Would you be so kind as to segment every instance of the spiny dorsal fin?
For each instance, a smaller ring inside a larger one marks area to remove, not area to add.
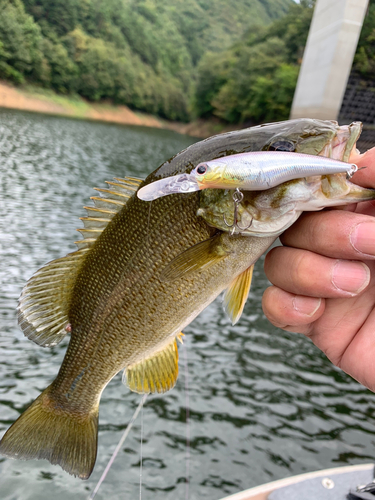
[[[231,320],[233,325],[237,323],[241,316],[250,290],[254,266],[254,264],[247,269],[233,280],[229,287],[225,291],[223,299],[223,305],[226,312]]]
[[[65,257],[57,259],[49,263],[36,272],[29,280],[23,289],[19,300],[18,311],[18,322],[26,337],[44,347],[57,345],[69,330],[68,310],[70,302],[70,296],[79,270],[87,253],[87,248],[69,254]]]
[[[127,201],[136,191],[143,180],[132,178],[116,179],[115,183],[108,182],[116,187],[112,190],[99,190],[103,197],[93,197],[95,207],[86,207],[89,216],[81,218],[84,223],[84,228],[80,230],[85,239],[76,242],[79,250],[62,258],[52,261],[35,273],[25,286],[20,296],[18,310],[18,322],[26,337],[42,346],[53,346],[60,342],[70,328],[68,314],[71,293],[79,270],[87,252],[92,246],[115,214],[123,208]]]
[[[197,271],[206,269],[226,257],[229,253],[221,246],[221,234],[218,234],[187,249],[176,257],[166,266],[161,274],[161,281],[173,281],[183,276]]]
[[[178,375],[178,352],[176,339],[174,338],[171,343],[150,357],[140,362],[125,368],[123,376],[123,381],[133,392],[142,393],[163,393],[173,388],[176,382]]]
[[[128,177],[124,178],[115,178],[115,181],[106,181],[110,189],[102,188],[93,188],[100,193],[100,196],[90,197],[94,202],[95,207],[83,207],[87,210],[88,216],[81,218],[84,224],[84,228],[78,230],[83,235],[84,239],[75,242],[79,249],[91,248],[97,239],[113,217],[117,213],[121,210],[130,198],[134,195],[142,181],[142,179]]]

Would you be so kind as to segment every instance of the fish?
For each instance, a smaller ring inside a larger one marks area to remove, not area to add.
[[[188,174],[182,174],[158,180],[139,189],[136,196],[145,201],[151,201],[160,197],[176,193],[186,193],[206,189],[238,189],[250,191],[267,190],[287,181],[317,175],[325,175],[346,172],[350,179],[358,169],[356,165],[329,158],[284,151],[259,151],[231,155],[210,161],[201,163]]]
[[[243,202],[238,206],[239,218],[248,213],[254,220],[246,232],[235,232],[224,223],[223,214],[229,222],[233,212],[233,200],[226,190],[209,189],[184,195],[176,194],[145,203],[136,196],[137,190],[165,177],[189,173],[200,163],[234,154],[259,151],[283,150],[330,157],[347,163],[356,151],[356,142],[362,129],[359,122],[340,127],[336,122],[310,119],[299,119],[255,127],[218,135],[194,144],[165,162],[144,180],[133,178],[117,178],[108,182],[106,188],[96,188],[100,195],[93,197],[95,207],[87,207],[87,216],[83,218],[82,240],[77,241],[78,250],[45,265],[28,280],[21,294],[18,307],[18,322],[26,337],[43,347],[56,345],[70,332],[70,342],[56,378],[19,417],[6,432],[0,443],[0,453],[7,457],[21,459],[46,459],[76,477],[87,479],[94,468],[97,451],[99,405],[101,395],[106,386],[119,371],[124,370],[123,380],[130,390],[139,393],[165,393],[175,385],[178,375],[178,341],[184,328],[223,291],[225,309],[234,323],[240,317],[250,288],[254,263],[307,205],[311,208],[375,198],[374,190],[357,187],[346,178],[346,173],[315,177],[315,184],[308,185],[308,179],[293,180],[262,192],[245,192]],[[292,200],[300,191],[295,187],[302,183],[302,201]]]

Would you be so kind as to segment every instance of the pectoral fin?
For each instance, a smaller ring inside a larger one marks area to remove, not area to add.
[[[236,324],[242,315],[243,309],[249,293],[253,274],[254,264],[253,264],[241,274],[235,278],[227,289],[224,294],[223,303],[225,311],[231,320],[233,325]]]
[[[175,338],[162,350],[142,361],[126,368],[123,377],[123,382],[133,391],[139,393],[163,393],[173,388],[176,382],[178,375],[178,355],[177,342]]]
[[[35,273],[25,286],[20,296],[18,310],[18,322],[25,336],[34,342],[44,347],[57,345],[69,330],[69,321],[68,312],[72,290],[77,276],[88,250],[82,249],[49,263]]]
[[[220,233],[207,240],[199,243],[191,247],[180,254],[169,263],[162,272],[160,279],[163,281],[173,281],[187,274],[206,269],[220,261],[230,253],[222,247],[221,240],[222,233]]]

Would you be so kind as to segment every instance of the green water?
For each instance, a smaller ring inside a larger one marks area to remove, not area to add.
[[[142,500],[202,499],[214,500],[264,482],[312,470],[373,461],[375,447],[374,395],[337,369],[306,338],[276,329],[264,318],[261,307],[261,295],[267,284],[261,260],[256,267],[251,293],[240,322],[233,328],[217,300],[184,330],[185,342],[180,351],[180,374],[177,386],[168,394],[148,398],[143,413],[143,443]],[[2,110],[0,118],[0,435],[55,377],[65,352],[67,341],[52,349],[43,349],[24,338],[16,323],[17,299],[26,280],[44,263],[75,249],[74,240],[81,238],[75,230],[82,225],[78,218],[86,215],[82,207],[90,203],[89,197],[95,195],[93,188],[116,176],[144,176],[168,158],[193,142],[192,138],[156,129],[121,127]],[[140,399],[123,385],[119,374],[105,390],[101,399],[98,459],[93,473],[88,481],[77,480],[45,461],[18,461],[0,458],[0,500],[84,500],[93,489]],[[139,417],[96,499],[139,499],[141,422]],[[187,470],[189,477],[188,492],[186,486]],[[186,421],[187,406],[190,418]],[[185,445],[189,435],[190,446]]]

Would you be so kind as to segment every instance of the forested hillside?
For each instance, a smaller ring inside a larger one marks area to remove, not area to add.
[[[207,52],[202,58],[197,67],[197,76],[195,109],[198,115],[204,117],[215,115],[230,123],[252,122],[256,123],[288,119],[298,75],[312,17],[315,0],[301,0],[299,4],[292,4],[284,17],[273,22],[270,26],[251,28],[242,36],[240,40],[227,50],[220,53],[220,59],[213,52]]]
[[[187,121],[197,117],[208,118],[213,116],[229,123],[256,123],[288,118],[295,87],[312,16],[315,0],[238,0],[231,2],[224,0],[0,0],[0,78],[18,84],[28,82],[66,94],[78,94],[93,102],[105,99],[169,119]],[[365,21],[354,61],[353,71],[367,81],[375,78],[375,0],[370,0],[369,11]]]
[[[208,51],[211,55],[206,61],[220,60],[222,52],[249,30],[255,31],[286,14],[293,0],[237,0],[233,2],[220,0],[0,0],[0,78],[17,83],[29,82],[64,93],[77,93],[93,101],[107,99],[171,119],[189,120],[196,111],[194,105],[197,65],[200,64],[200,75],[205,66],[200,61]]]

